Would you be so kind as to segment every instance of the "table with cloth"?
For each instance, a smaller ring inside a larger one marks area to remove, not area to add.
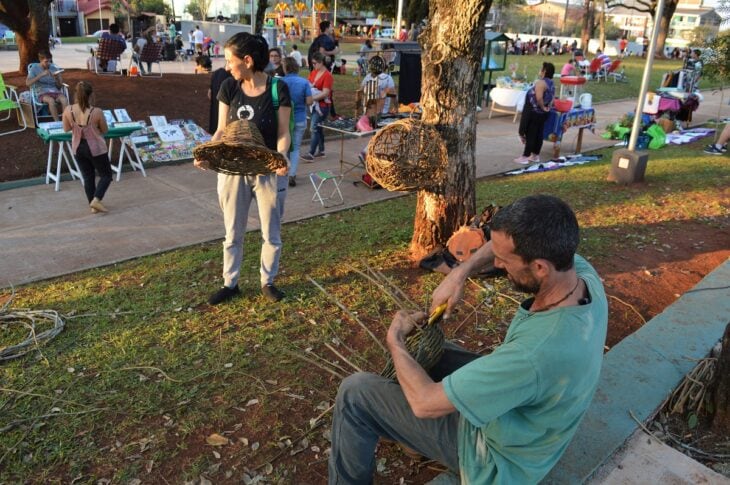
[[[514,89],[506,87],[495,87],[489,91],[490,106],[488,118],[491,119],[493,112],[504,113],[513,115],[513,124],[518,116],[522,112],[524,105],[527,91],[522,89]]]
[[[554,109],[551,110],[545,123],[543,135],[543,139],[554,143],[553,157],[556,158],[560,156],[561,142],[566,131],[571,127],[579,129],[576,143],[575,153],[579,153],[581,149],[583,133],[584,129],[588,128],[593,130],[595,126],[595,108],[589,108],[585,109],[577,108],[566,112],[559,112]]]
[[[36,132],[41,139],[49,145],[45,183],[49,184],[52,179],[55,183],[55,191],[60,191],[61,167],[64,162],[72,178],[78,178],[84,183],[71,146],[72,133],[57,128],[53,129],[37,128]],[[120,178],[122,163],[126,157],[134,171],[138,169],[146,176],[143,165],[134,149],[131,154],[125,143],[131,134],[141,128],[139,124],[128,123],[121,126],[111,127],[108,132],[104,134],[104,138],[109,141],[109,153],[111,153],[113,140],[119,140],[120,144],[119,157],[116,165],[112,163],[112,168],[117,174],[117,182]],[[55,171],[52,169],[54,149],[56,153],[56,164]]]

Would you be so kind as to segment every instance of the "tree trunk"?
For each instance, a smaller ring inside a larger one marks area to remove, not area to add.
[[[605,13],[606,5],[605,1],[601,1],[601,10],[599,16],[599,45],[601,50],[605,51],[606,36],[605,33],[605,21],[606,17]]]
[[[254,33],[263,33],[264,22],[265,18],[266,9],[268,8],[268,0],[257,0],[257,8],[256,12],[254,29]]]
[[[715,412],[713,420],[713,428],[719,434],[725,434],[726,436],[730,434],[730,324],[726,326],[722,341],[722,350],[718,360],[716,372],[716,378],[714,390],[714,406]]]
[[[444,184],[438,192],[422,190],[418,192],[413,236],[410,247],[412,258],[419,259],[439,245],[444,245],[455,229],[464,224],[475,214],[475,171],[476,105],[479,89],[483,89],[480,64],[484,49],[484,25],[492,1],[466,0],[455,9],[452,0],[435,0],[430,3],[429,24],[419,38],[423,47],[422,67],[423,75],[421,102],[423,109],[422,121],[436,127],[443,137],[448,153],[448,163]]]
[[[584,7],[584,12],[582,24],[581,35],[581,47],[583,51],[585,56],[587,57],[588,53],[589,42],[593,28],[593,5],[592,0],[585,0]]]
[[[655,53],[654,52],[655,58],[665,58],[664,49],[667,37],[669,32],[671,20],[677,8],[677,1],[668,1],[665,5],[660,22],[660,26],[657,38]]]
[[[49,0],[31,0],[21,2],[12,0],[0,0],[0,21],[16,33],[16,41],[18,45],[19,57],[19,72],[26,75],[28,64],[38,61],[38,53],[50,50],[48,43],[50,33]]]

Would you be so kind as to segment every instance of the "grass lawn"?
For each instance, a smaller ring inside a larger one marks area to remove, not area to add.
[[[365,260],[394,279],[423,308],[441,276],[410,269],[407,250],[411,235],[415,196],[408,196],[284,226],[282,266],[277,282],[289,296],[283,303],[272,305],[259,296],[259,235],[251,232],[246,240],[241,282],[243,297],[213,309],[202,303],[220,284],[221,243],[203,244],[19,287],[12,308],[53,309],[65,315],[66,327],[57,337],[21,359],[5,362],[0,369],[0,482],[68,483],[79,476],[85,484],[104,477],[123,484],[134,478],[158,481],[157,473],[175,483],[197,479],[203,472],[217,482],[234,467],[237,473],[260,466],[276,479],[294,480],[311,462],[324,471],[319,452],[330,446],[321,431],[329,425],[329,416],[318,419],[331,403],[340,380],[291,354],[336,361],[325,345],[333,346],[366,369],[379,370],[384,356],[360,328],[305,278],[313,277],[381,337],[396,305],[350,269]],[[681,232],[683,220],[718,228],[728,216],[727,189],[730,183],[728,160],[703,154],[700,143],[652,152],[645,185],[624,188],[605,182],[611,151],[604,151],[606,161],[561,170],[518,177],[483,180],[477,183],[478,208],[491,202],[505,204],[521,196],[541,192],[561,196],[575,209],[582,227],[581,254],[595,261],[614,257],[625,245],[651,244],[653,228],[663,224]],[[516,305],[493,292],[486,317],[466,326],[471,340],[498,343]],[[28,328],[4,326],[0,335],[0,349],[27,338]],[[215,432],[232,440],[226,447],[206,446],[204,439]],[[494,281],[495,291],[516,297],[504,279]],[[306,454],[288,454],[302,443],[307,436]]]

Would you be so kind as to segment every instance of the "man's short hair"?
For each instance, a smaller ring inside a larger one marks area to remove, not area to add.
[[[497,212],[492,221],[491,230],[504,233],[512,238],[515,248],[514,253],[528,263],[538,259],[549,260],[559,272],[571,269],[573,265],[573,259],[579,243],[579,226],[573,210],[561,199],[548,195],[534,195],[519,199]]]
[[[320,32],[324,33],[330,26],[331,24],[329,21],[325,20],[321,22],[320,22],[319,26],[320,30]]]

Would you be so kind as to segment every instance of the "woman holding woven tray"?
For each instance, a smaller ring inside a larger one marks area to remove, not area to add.
[[[243,253],[243,246],[249,209],[252,199],[257,203],[263,242],[261,253],[260,271],[262,294],[271,301],[280,301],[285,295],[272,284],[277,273],[282,245],[280,235],[281,224],[278,192],[286,190],[288,166],[273,173],[254,175],[244,175],[218,174],[217,190],[226,232],[223,244],[223,270],[224,286],[208,298],[211,305],[222,303],[240,295],[238,284]],[[291,104],[288,87],[281,81],[277,84],[279,104],[278,113],[274,106],[272,96],[272,79],[263,72],[268,62],[268,44],[262,36],[239,32],[227,41],[224,50],[226,68],[233,76],[222,83],[218,94],[219,106],[219,117],[218,128],[211,140],[216,141],[222,138],[227,125],[238,120],[248,120],[259,129],[267,147],[285,157],[290,147],[289,123]],[[193,164],[200,169],[207,169],[210,161],[196,159]]]

